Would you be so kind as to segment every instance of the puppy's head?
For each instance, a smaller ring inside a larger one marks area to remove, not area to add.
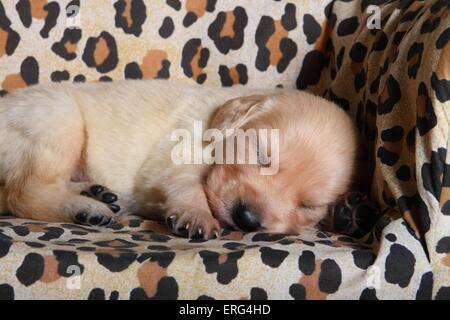
[[[215,217],[223,224],[245,231],[265,230],[271,232],[300,232],[303,228],[314,224],[324,217],[330,204],[337,200],[339,196],[346,192],[352,178],[357,140],[353,124],[345,112],[332,103],[304,92],[290,91],[284,91],[270,96],[254,96],[236,99],[229,101],[217,111],[210,126],[221,129],[238,128],[245,130],[254,129],[259,133],[263,128],[269,132],[273,129],[278,129],[278,138],[269,133],[267,139],[258,139],[258,147],[249,143],[245,143],[246,161],[252,153],[256,154],[256,164],[215,164],[208,175],[205,188],[209,203]],[[269,169],[270,174],[263,174],[263,169]],[[262,155],[260,150],[268,151]]]

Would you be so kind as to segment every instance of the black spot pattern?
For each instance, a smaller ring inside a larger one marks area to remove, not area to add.
[[[383,31],[379,31],[377,39],[374,43],[372,49],[374,51],[382,51],[386,49],[388,43],[388,39],[386,35]]]
[[[70,75],[68,71],[66,70],[62,70],[64,71],[56,71],[52,72],[51,77],[51,81],[54,82],[58,82],[67,81],[70,79]]]
[[[445,287],[445,286],[440,288],[435,297],[436,300],[450,300],[450,287]]]
[[[341,269],[335,261],[331,259],[325,259],[321,264],[321,269],[319,277],[319,289],[323,292],[330,294],[336,292],[339,288],[341,284],[342,280],[342,276]]]
[[[439,101],[443,103],[449,101],[450,99],[450,80],[443,79],[439,79],[436,73],[434,72],[433,72],[431,80],[431,84],[433,89],[434,90]]]
[[[88,297],[88,300],[104,300],[106,299],[105,295],[105,291],[103,289],[99,288],[95,288],[91,290]]]
[[[190,78],[194,77],[193,70],[191,64],[194,57],[197,53],[198,49],[200,48],[202,43],[200,39],[196,38],[190,40],[184,45],[182,53],[182,58],[181,65],[183,69],[185,75]],[[198,64],[199,68],[205,68],[209,59],[209,49],[203,47],[200,51],[200,58]],[[197,83],[201,84],[205,82],[206,78],[207,77],[205,73],[201,73],[196,79]]]
[[[28,253],[25,257],[20,267],[17,269],[16,274],[17,279],[24,285],[28,287],[38,281],[42,277],[44,270],[44,259],[41,255],[34,253]]]
[[[309,14],[305,14],[303,18],[303,31],[306,36],[308,44],[313,44],[317,39],[320,35],[322,31],[320,24],[317,22],[313,16]]]
[[[106,31],[102,31],[99,37],[89,37],[86,44],[82,58],[88,67],[96,68],[97,71],[101,73],[106,73],[116,68],[118,61],[118,54],[116,42],[114,38],[111,34]],[[99,64],[95,61],[94,56],[97,44],[100,40],[101,38],[105,41],[109,51],[107,57]]]
[[[436,246],[436,252],[441,253],[450,253],[450,237],[444,237],[439,240]]]
[[[255,35],[255,42],[258,47],[257,58],[256,56],[255,67],[260,71],[266,71],[270,65],[270,57],[271,53],[269,49],[266,45],[269,40],[276,31],[275,26],[275,20],[269,16],[262,16],[257,28]],[[278,72],[281,73],[285,71],[291,60],[297,55],[297,45],[291,38],[283,37],[280,42],[279,48],[282,54],[281,58],[278,62],[276,66]],[[282,26],[287,31],[295,29],[297,25],[295,17],[296,8],[294,4],[288,3],[285,8],[285,12],[281,19]]]
[[[116,11],[115,20],[115,26],[122,29],[126,33],[135,35],[137,38],[142,32],[142,26],[147,18],[145,1],[141,0],[131,0],[130,12],[126,13],[125,11],[127,7],[126,0],[119,0],[113,4]],[[131,23],[129,21],[125,16],[129,16]]]
[[[410,48],[407,54],[407,59],[409,63],[408,68],[408,74],[410,78],[414,78],[415,79],[417,75],[417,73],[421,64],[424,46],[424,44],[415,42]]]
[[[231,72],[232,72],[230,68],[224,65],[220,65],[218,74],[219,73],[221,81],[222,86],[227,87],[228,87],[232,86],[236,84],[230,73]],[[248,81],[247,68],[245,64],[237,64],[234,69],[238,76],[238,83],[243,85],[247,84]]]
[[[425,234],[430,228],[430,218],[428,209],[425,203],[419,193],[417,193],[410,197],[405,196],[401,196],[398,200],[398,207],[401,213],[406,213],[404,212],[410,211],[412,215],[416,222],[417,222],[420,234]]]
[[[77,55],[76,51],[74,52],[68,50],[66,46],[67,44],[71,45],[75,45],[81,40],[82,34],[82,30],[74,28],[72,29],[67,28],[64,32],[63,36],[60,41],[53,44],[51,50],[56,54],[65,60],[70,61],[76,59]]]
[[[416,300],[431,300],[432,298],[433,278],[433,274],[432,272],[428,272],[424,274],[423,273],[418,290],[416,294]]]
[[[217,281],[222,284],[227,284],[231,282],[238,275],[237,260],[241,258],[244,254],[244,251],[238,251],[227,253],[226,259],[224,263],[219,263],[219,255],[218,253],[206,250],[201,250],[199,254],[203,261],[207,273],[217,273]]]
[[[22,63],[20,69],[20,74],[23,79],[28,86],[33,85],[38,83],[39,77],[39,66],[37,61],[34,57],[30,56],[29,55]]]
[[[216,18],[208,28],[208,35],[213,41],[220,53],[227,54],[231,50],[235,50],[239,49],[242,45],[244,40],[244,32],[247,25],[248,19],[246,12],[244,8],[237,6],[232,12],[234,18],[233,29],[234,33],[233,37],[227,36],[222,37],[220,34],[224,26],[225,22],[227,18],[227,13],[222,11],[218,13]]]
[[[159,30],[159,34],[162,38],[166,39],[168,38],[173,34],[175,27],[174,23],[171,17],[165,17],[161,26]]]
[[[390,241],[393,242],[397,241],[397,238],[394,234],[390,233],[386,235],[385,238]]]
[[[366,250],[361,250],[357,249],[352,251],[352,254],[355,265],[359,268],[365,270],[371,265],[374,263],[375,259],[376,256],[370,251]]]
[[[414,268],[416,260],[413,254],[407,248],[402,245],[396,243],[391,245],[389,254],[386,259],[385,272],[384,276],[387,282],[390,283],[399,285],[402,288],[406,288],[409,284],[414,273]]]
[[[289,294],[296,300],[306,300],[306,290],[304,286],[296,283],[297,284],[292,284],[289,289]]]
[[[380,103],[378,109],[378,114],[382,115],[385,114],[390,113],[393,109],[395,105],[401,98],[401,93],[400,86],[397,80],[391,75],[390,74],[386,82],[386,86],[385,89],[387,93],[387,97],[384,101],[380,101]]]
[[[17,235],[21,236],[25,236],[29,234],[30,232],[28,228],[29,227],[23,226],[12,226],[11,228]]]
[[[378,300],[377,296],[376,295],[376,290],[372,288],[367,288],[362,291],[362,292],[359,299],[362,300]]]
[[[269,247],[262,247],[261,249],[260,247],[261,258],[263,263],[273,268],[278,268],[289,254],[289,252],[282,250],[273,249]]]
[[[411,176],[411,169],[406,165],[401,165],[397,171],[396,172],[396,177],[401,181],[406,181],[410,180]]]
[[[346,36],[354,33],[358,27],[359,25],[358,17],[354,16],[343,20],[338,24],[337,32],[338,36]]]
[[[151,252],[149,253],[145,253],[140,255],[138,259],[137,258],[138,262],[143,263],[144,261],[157,262],[160,267],[165,268],[166,268],[171,264],[175,257],[175,253],[173,252]]]
[[[269,242],[278,241],[284,238],[285,238],[286,235],[282,234],[268,233],[258,233],[253,236],[252,241],[257,242],[262,241]]]
[[[9,56],[11,56],[15,51],[18,46],[21,39],[19,34],[14,30],[9,26],[11,26],[11,22],[6,15],[4,8],[2,3],[0,1],[0,29],[7,33],[7,37],[4,49],[4,52]]]
[[[73,79],[74,82],[79,83],[84,83],[86,81],[86,77],[84,75],[78,74],[80,75],[76,75]]]
[[[166,0],[166,3],[171,7],[177,11],[179,11],[180,10],[182,5],[180,1],[181,0]]]
[[[418,98],[421,102],[418,104],[418,108],[416,124],[418,130],[420,135],[423,136],[426,134],[437,125],[437,119],[436,115],[434,111],[434,107],[428,93],[428,90],[424,82],[420,82],[418,89]]]
[[[432,151],[431,156],[430,163],[423,163],[421,171],[424,188],[434,196],[438,201],[440,197],[441,188],[442,184],[442,177],[444,172],[450,172],[450,165],[445,163],[445,159],[447,151],[445,148],[440,148],[436,151]]]
[[[47,12],[47,15],[44,22],[44,25],[40,31],[41,38],[49,38],[49,33],[56,25],[58,17],[60,13],[60,8],[57,2],[53,1],[48,3],[44,5],[42,9]],[[26,28],[30,27],[32,23],[32,19],[31,8],[30,0],[19,0],[16,5],[16,9],[19,15],[19,17],[22,23]]]
[[[136,288],[131,291],[130,296],[130,300],[174,300],[178,298],[178,285],[176,281],[173,277],[163,277],[158,283],[157,290],[156,294],[152,297],[148,297],[144,289],[140,288]]]
[[[442,32],[442,33],[438,38],[436,42],[436,48],[439,49],[443,49],[447,44],[450,40],[450,27],[448,28]]]
[[[8,284],[4,283],[6,284],[0,284],[0,300],[14,300],[15,295],[14,294],[14,288]]]
[[[253,300],[267,300],[268,298],[267,293],[264,289],[254,287],[256,288],[252,288],[250,292],[250,299]]]
[[[307,53],[304,57],[301,70],[296,82],[297,89],[303,90],[308,88],[310,86],[317,84],[321,78],[322,72],[327,63],[326,59],[323,53],[317,50],[314,50]]]
[[[96,253],[98,263],[105,267],[107,269],[112,272],[120,272],[126,269],[135,261],[137,257],[136,253],[127,252],[123,252],[116,255],[105,253]]]
[[[79,271],[81,275],[84,271],[84,266],[78,262],[78,255],[76,252],[63,250],[54,250],[53,253],[55,255],[56,259],[58,262],[58,274],[64,277],[69,277],[73,276],[72,270],[71,269],[75,267],[76,267],[78,272]]]
[[[307,251],[307,250],[302,252],[302,254],[299,258],[298,263],[299,269],[302,273],[306,275],[310,275],[314,272],[315,268],[315,256],[313,252],[311,251]]]

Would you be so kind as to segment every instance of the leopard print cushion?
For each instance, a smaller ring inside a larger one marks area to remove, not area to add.
[[[447,155],[450,100],[450,4],[443,0],[417,1],[345,0],[292,1],[260,0],[257,7],[254,0],[185,0],[147,1],[137,0],[88,1],[13,0],[0,2],[0,94],[37,83],[60,82],[112,81],[120,79],[181,79],[194,85],[207,83],[219,86],[285,87],[306,90],[334,101],[351,115],[363,137],[368,165],[366,190],[371,200],[348,198],[333,210],[326,231],[312,229],[300,234],[280,234],[225,232],[219,240],[205,241],[184,239],[171,235],[165,226],[131,217],[107,228],[97,228],[23,220],[5,216],[0,219],[0,299],[47,298],[80,299],[395,299],[450,299],[450,179],[448,175],[450,160]],[[371,3],[379,7],[380,29],[368,29],[367,22]]]

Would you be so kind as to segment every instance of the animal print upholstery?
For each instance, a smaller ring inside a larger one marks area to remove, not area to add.
[[[335,102],[352,116],[363,137],[368,165],[366,191],[382,212],[374,218],[365,200],[350,198],[334,209],[328,231],[312,229],[300,234],[280,234],[224,232],[221,238],[209,241],[184,239],[171,235],[166,226],[132,217],[103,229],[70,224],[55,224],[17,219],[7,216],[0,218],[0,299],[47,298],[82,299],[389,299],[450,299],[450,164],[448,131],[450,111],[450,3],[445,0],[348,0],[280,1],[168,0],[162,1],[125,0],[103,1],[73,0],[10,0],[0,2],[0,72],[1,96],[13,90],[38,83],[57,82],[113,81],[119,79],[182,79],[195,85],[205,83],[219,86],[288,87],[311,91]],[[372,17],[380,16],[380,28],[368,29]],[[366,224],[377,219],[374,228]],[[375,4],[375,16],[369,12]]]

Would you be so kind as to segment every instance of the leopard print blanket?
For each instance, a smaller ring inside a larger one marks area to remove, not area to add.
[[[0,2],[0,95],[35,83],[58,82],[113,81],[119,79],[182,79],[195,85],[206,83],[219,86],[286,87],[307,90],[335,102],[352,116],[364,139],[368,169],[367,191],[380,208],[382,216],[370,231],[351,237],[334,232],[311,229],[301,234],[244,233],[225,231],[220,239],[208,241],[184,239],[171,235],[166,226],[132,217],[105,228],[22,220],[6,216],[0,218],[0,299],[369,299],[450,299],[450,158],[447,154],[450,107],[450,5],[446,0],[415,1],[411,0],[351,0],[341,1],[245,0],[166,0],[154,1],[132,0],[97,1],[65,0],[13,0]],[[373,219],[359,205],[347,220],[339,219],[340,226]],[[333,216],[339,218],[345,209],[339,208]]]

